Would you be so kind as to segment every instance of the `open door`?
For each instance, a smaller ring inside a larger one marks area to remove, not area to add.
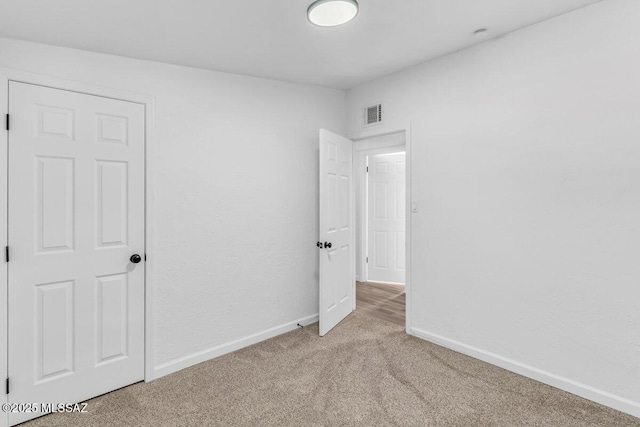
[[[319,273],[319,332],[322,337],[348,315],[353,308],[355,272],[354,249],[354,221],[352,141],[320,128],[319,148],[320,214],[319,224],[320,232],[320,240],[317,244],[320,252]]]

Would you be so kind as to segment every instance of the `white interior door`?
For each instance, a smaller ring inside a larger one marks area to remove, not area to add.
[[[144,105],[34,85],[11,82],[9,88],[9,107],[11,123],[9,134],[9,235],[10,261],[8,265],[9,291],[9,368],[10,385],[9,402],[68,403],[78,402],[144,379],[144,264],[129,259],[136,253],[144,258]],[[12,414],[9,419],[12,425],[31,419],[33,414]]]
[[[405,283],[405,199],[406,195],[405,184],[405,153],[399,153],[378,155],[369,157],[367,179],[368,177],[368,247],[367,280],[398,283]]]
[[[352,312],[353,307],[355,272],[354,249],[354,217],[352,147],[352,141],[321,128],[319,145],[320,217],[320,242],[318,242],[320,254],[319,271],[320,287],[319,329],[321,337]]]

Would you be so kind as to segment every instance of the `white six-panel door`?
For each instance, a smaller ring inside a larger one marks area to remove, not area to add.
[[[368,160],[368,249],[367,280],[386,282],[405,283],[405,181],[405,153],[396,153],[371,156]]]
[[[354,249],[354,210],[352,174],[352,141],[321,128],[319,149],[320,209],[320,283],[319,332],[322,337],[349,314],[353,308],[355,272]]]
[[[9,291],[9,352],[10,402],[69,403],[78,402],[144,379],[144,260],[137,264],[129,260],[134,253],[144,257],[144,105],[34,85],[11,82],[9,89],[9,109],[11,120],[9,136],[9,216],[8,220],[10,256],[8,267]],[[22,422],[36,414],[10,414],[10,425]]]

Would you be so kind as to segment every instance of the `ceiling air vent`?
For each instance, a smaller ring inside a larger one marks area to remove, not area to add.
[[[382,123],[382,104],[377,104],[370,106],[366,107],[364,113],[365,118],[364,122],[365,126],[367,126]]]

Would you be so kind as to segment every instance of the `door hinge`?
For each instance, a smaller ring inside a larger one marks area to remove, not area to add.
[[[6,114],[6,120],[5,122],[6,126],[6,130],[9,131],[10,127],[10,115],[8,114]]]
[[[6,380],[6,393],[8,396],[9,392],[9,377],[7,377]]]
[[[5,259],[8,264],[9,261],[9,248],[7,245],[5,248]]]
[[[369,259],[370,258],[366,257],[366,263],[368,263]]]
[[[367,165],[366,170],[367,174],[369,172],[369,168]]]

